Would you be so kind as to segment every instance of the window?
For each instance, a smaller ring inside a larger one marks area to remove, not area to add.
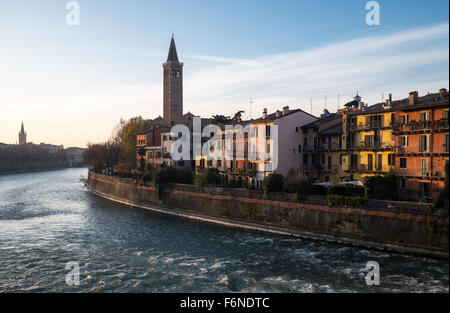
[[[421,171],[422,175],[427,175],[428,173],[428,159],[424,158],[421,161]]]
[[[445,148],[445,152],[449,152],[449,134],[447,134],[449,133],[445,134],[445,142],[444,144]]]
[[[448,121],[449,110],[444,110],[442,113],[442,117],[443,119],[447,119]]]
[[[419,117],[419,121],[429,121],[429,119],[430,113],[428,112],[424,112],[420,113]]]
[[[296,127],[295,131],[298,133],[299,129],[299,127]]]
[[[428,197],[429,193],[429,184],[424,182],[419,182],[419,196],[423,198],[424,197]]]
[[[322,155],[321,161],[322,159],[321,163],[324,164],[325,164],[325,155]]]
[[[405,158],[400,158],[400,168],[407,168],[407,159]]]
[[[395,165],[394,158],[394,154],[388,154],[388,165],[392,166]]]
[[[419,136],[419,152],[428,152],[429,150],[429,135],[423,135]]]
[[[406,189],[406,180],[405,178],[401,178],[400,183],[401,190],[402,189]]]
[[[402,147],[407,147],[408,145],[408,136],[400,136],[399,139],[399,146]]]
[[[322,144],[326,144],[326,137],[322,137]]]
[[[305,135],[304,140],[304,146],[307,146],[308,144],[308,139]]]
[[[266,137],[270,137],[270,127],[268,124],[266,127]]]
[[[267,153],[270,153],[270,143],[267,143],[266,150]]]
[[[306,165],[308,164],[308,154],[304,154],[303,157],[303,164]]]
[[[328,170],[331,170],[332,164],[332,157],[330,156],[328,156]]]
[[[382,171],[383,167],[383,161],[382,163],[383,157],[382,159],[383,155],[382,154],[378,154],[377,166],[377,170],[380,171]]]
[[[409,121],[409,115],[400,115],[398,121],[399,119],[399,124],[403,125],[408,123]]]
[[[301,145],[298,145],[298,152],[301,153]]]
[[[343,154],[342,156],[342,153],[339,157],[339,164],[342,165]]]

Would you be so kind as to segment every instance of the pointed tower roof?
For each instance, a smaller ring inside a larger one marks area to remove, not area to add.
[[[167,61],[170,61],[179,62],[177,52],[173,35],[172,36],[169,51]]]
[[[24,133],[24,129],[23,120],[22,122],[21,129],[21,133]]]

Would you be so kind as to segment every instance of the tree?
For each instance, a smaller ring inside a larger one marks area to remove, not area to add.
[[[135,164],[136,160],[136,137],[135,133],[138,131],[142,131],[149,130],[151,125],[151,122],[145,119],[140,116],[132,118],[124,123],[123,122],[123,127],[121,131],[121,139],[120,146],[123,152],[123,161],[130,164]]]
[[[211,121],[211,123],[216,124],[226,124],[231,122],[231,118],[229,116],[219,115],[213,115]]]
[[[143,172],[145,168],[145,162],[144,157],[146,153],[146,151],[144,147],[140,147],[138,150],[138,154],[140,157],[140,168]]]
[[[121,150],[119,145],[107,142],[105,143],[100,143],[94,144],[88,143],[88,147],[83,156],[85,162],[88,166],[93,167],[95,171],[99,171],[105,167],[111,167],[116,166],[121,158]]]
[[[366,177],[364,185],[365,185],[367,198],[371,199],[394,200],[396,199],[396,190],[397,186],[396,181],[396,176],[394,171],[390,169],[389,173],[384,176],[379,175],[375,176]]]
[[[231,120],[234,122],[241,122],[242,120],[242,113],[246,112],[242,110],[241,110],[237,112]]]
[[[284,178],[281,174],[274,172],[265,177],[263,181],[263,189],[264,193],[275,192],[280,192],[283,190]]]
[[[237,112],[236,112],[232,119],[230,116],[218,115],[213,115],[211,121],[211,123],[216,124],[229,124],[233,122],[241,122],[242,120],[242,113],[246,112],[242,110]]]

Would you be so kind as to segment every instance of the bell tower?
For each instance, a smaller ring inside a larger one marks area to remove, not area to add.
[[[26,137],[27,135],[25,131],[24,130],[24,126],[22,121],[21,130],[19,134],[19,145],[23,145],[26,144]]]
[[[182,121],[183,111],[183,63],[179,62],[174,39],[172,35],[167,61],[163,65],[163,87],[164,91],[163,100],[164,105],[163,110],[163,118],[170,124],[174,124]]]

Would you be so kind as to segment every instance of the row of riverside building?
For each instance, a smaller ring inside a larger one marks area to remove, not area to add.
[[[194,129],[195,115],[189,112],[183,115],[183,63],[179,62],[174,40],[172,37],[167,61],[163,64],[164,94],[164,116],[151,120],[151,128],[136,133],[137,167],[141,167],[142,158],[146,173],[162,166],[184,167],[196,171],[202,168],[217,168],[224,183],[261,189],[264,178],[272,172],[265,159],[249,158],[249,142],[252,138],[268,152],[274,149],[276,143],[278,152],[278,165],[274,171],[285,176],[292,170],[317,182],[334,182],[363,181],[365,177],[385,174],[394,169],[398,178],[398,193],[401,198],[433,198],[443,188],[445,178],[444,167],[449,158],[449,127],[448,123],[449,99],[448,91],[443,88],[436,93],[419,96],[418,92],[410,92],[409,97],[399,100],[392,100],[392,94],[386,101],[369,106],[362,101],[359,95],[335,113],[329,113],[326,109],[320,117],[316,117],[300,109],[291,109],[286,106],[270,115],[265,108],[260,118],[232,122],[249,129],[244,138],[243,147],[234,141],[232,158],[228,160],[222,159],[209,159],[205,156],[175,161],[171,159],[170,150],[177,135],[171,132],[172,125],[179,124],[187,126],[191,133]],[[277,138],[268,135],[269,126],[278,126]],[[200,118],[201,130],[213,121],[208,118]],[[228,130],[222,125],[218,125],[221,132],[220,140],[224,140]],[[240,148],[244,158],[236,157]],[[139,153],[143,147],[146,151],[142,157]],[[203,143],[210,138],[201,138]]]

